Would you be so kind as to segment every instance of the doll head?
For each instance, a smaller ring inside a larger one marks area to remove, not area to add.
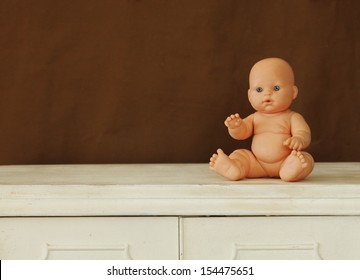
[[[297,96],[298,90],[294,83],[294,74],[290,65],[282,59],[278,58],[266,58],[256,63],[251,69],[249,77],[249,84],[248,97],[251,104],[254,109],[263,113],[278,113],[287,110],[290,106],[292,102]]]

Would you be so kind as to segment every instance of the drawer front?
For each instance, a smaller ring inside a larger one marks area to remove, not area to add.
[[[181,258],[186,259],[360,259],[360,217],[227,217],[225,218],[182,218],[181,223]]]
[[[0,218],[0,259],[118,259],[178,259],[178,218],[174,217],[163,218],[151,217],[147,218],[143,217],[92,217],[86,218]]]

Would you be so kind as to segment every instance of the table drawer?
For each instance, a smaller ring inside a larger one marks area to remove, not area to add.
[[[188,259],[360,259],[360,217],[324,217],[240,217],[210,218],[182,218],[182,259]]]
[[[178,259],[178,218],[174,217],[101,217],[63,218],[54,217],[50,218],[0,218],[0,259]]]

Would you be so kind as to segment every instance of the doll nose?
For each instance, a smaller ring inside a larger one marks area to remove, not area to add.
[[[272,90],[268,89],[264,91],[264,95],[272,95],[273,94]]]

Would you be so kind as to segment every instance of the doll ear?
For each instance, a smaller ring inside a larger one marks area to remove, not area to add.
[[[293,88],[293,99],[297,99],[296,98],[298,94],[298,87],[294,85]]]

